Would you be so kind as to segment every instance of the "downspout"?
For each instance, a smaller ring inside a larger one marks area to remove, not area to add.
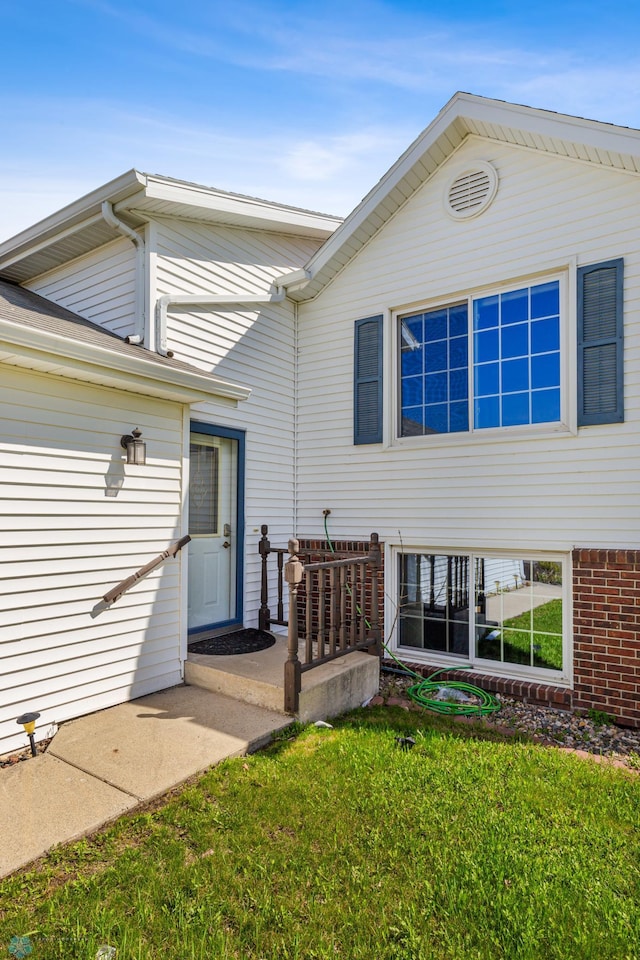
[[[108,201],[104,201],[101,206],[102,216],[106,223],[132,241],[136,248],[136,279],[135,283],[136,297],[136,309],[134,333],[126,337],[126,342],[133,344],[144,343],[145,323],[144,310],[142,306],[143,300],[144,274],[145,246],[143,237],[116,216],[113,209],[113,205]]]
[[[298,433],[298,408],[299,392],[298,388],[299,370],[299,330],[298,326],[299,308],[298,301],[293,301],[294,343],[293,412],[293,524],[293,537],[298,537],[297,526],[298,504],[298,446],[299,442]]]
[[[167,337],[167,314],[170,306],[188,306],[223,307],[250,304],[264,305],[281,302],[286,298],[283,289],[278,287],[272,295],[256,294],[245,294],[231,295],[227,294],[207,295],[186,295],[168,294],[160,297],[156,304],[156,349],[159,354],[170,357],[174,355],[172,351],[168,350]]]

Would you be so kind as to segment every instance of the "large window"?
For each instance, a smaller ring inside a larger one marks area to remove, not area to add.
[[[490,661],[558,672],[563,670],[563,574],[561,561],[527,558],[522,556],[444,555],[425,553],[402,553],[399,559],[399,646],[460,659],[466,662]]]
[[[493,293],[436,309],[401,317],[399,326],[401,411],[400,436],[463,432],[491,428],[557,422],[561,419],[560,307],[560,285],[558,279],[546,282]]]

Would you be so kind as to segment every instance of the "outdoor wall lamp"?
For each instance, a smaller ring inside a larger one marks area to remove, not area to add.
[[[20,717],[18,717],[16,722],[24,727],[25,731],[29,737],[32,756],[36,756],[37,751],[35,745],[34,736],[36,721],[40,716],[40,713],[36,712],[22,714]]]
[[[136,427],[132,432],[132,434],[121,436],[121,446],[126,450],[127,456],[127,464],[146,465],[146,444],[141,438],[141,431]]]

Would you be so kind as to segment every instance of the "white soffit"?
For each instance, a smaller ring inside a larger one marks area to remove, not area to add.
[[[227,193],[207,187],[131,170],[0,245],[0,277],[15,283],[24,283],[121,237],[120,233],[107,224],[100,213],[103,200],[112,203],[117,214],[132,228],[140,228],[155,216],[245,227],[326,240],[342,222],[340,218],[245,196]]]
[[[327,239],[342,222],[341,218],[241,195],[219,191],[198,185],[148,175],[145,192],[115,206],[118,213],[131,214],[133,218],[148,219],[155,216],[222,224],[322,239]]]

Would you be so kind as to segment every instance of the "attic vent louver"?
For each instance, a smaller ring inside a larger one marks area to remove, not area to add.
[[[469,219],[479,215],[489,206],[496,194],[498,183],[497,173],[492,165],[483,161],[477,161],[473,166],[457,171],[449,181],[445,192],[444,203],[446,212],[455,220]]]

